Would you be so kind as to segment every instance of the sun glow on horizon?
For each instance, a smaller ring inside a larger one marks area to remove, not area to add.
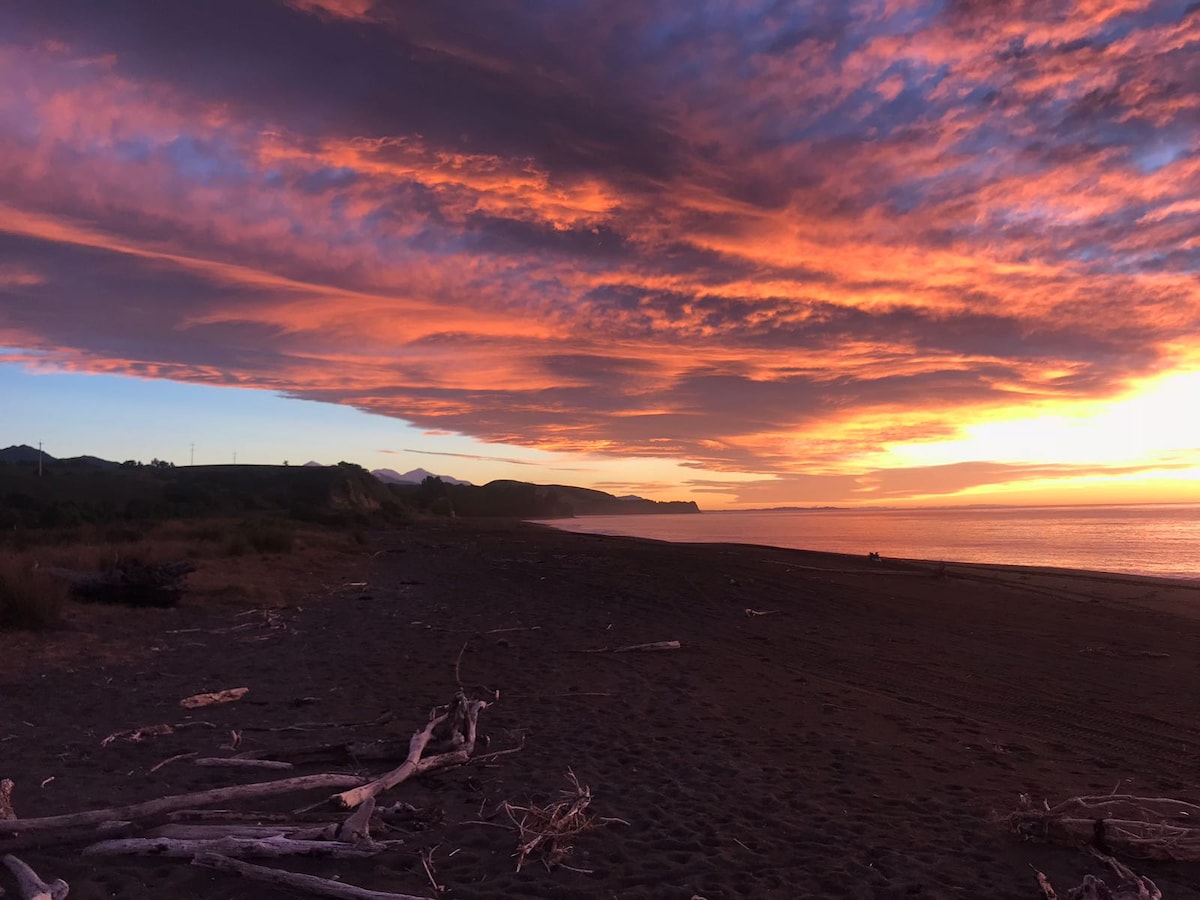
[[[962,425],[960,437],[945,441],[908,443],[888,447],[882,455],[869,460],[872,465],[927,466],[982,460],[997,462],[1073,465],[1111,464],[1176,466],[1182,463],[1200,467],[1200,419],[1191,412],[1200,401],[1200,372],[1178,372],[1143,381],[1119,397],[1106,401],[1057,402],[1049,406],[1062,411]]]

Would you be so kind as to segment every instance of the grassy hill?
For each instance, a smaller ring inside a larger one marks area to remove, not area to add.
[[[443,513],[471,517],[559,518],[576,516],[610,514],[699,513],[694,501],[659,502],[638,498],[620,498],[598,490],[562,485],[542,485],[510,480],[496,480],[481,486],[446,483],[431,477],[418,485],[392,485],[392,489],[420,508]]]
[[[334,466],[294,466],[226,465],[178,467],[155,460],[149,466],[131,461],[119,464],[92,457],[57,459],[28,446],[0,449],[0,533],[26,529],[63,529],[86,525],[219,516],[280,516],[325,524],[384,524],[408,519],[414,511],[472,517],[549,518],[607,514],[699,513],[695,502],[658,502],[635,497],[619,498],[601,491],[565,485],[543,485],[501,479],[479,486],[430,477],[418,484],[386,484],[360,466],[344,462]]]
[[[89,524],[258,513],[281,515],[316,522],[363,522],[404,516],[404,505],[388,488],[360,467],[346,463],[331,467],[235,466],[207,466],[185,467],[126,465],[107,467],[59,460],[43,463],[40,477],[36,462],[0,464],[0,528],[58,528]]]

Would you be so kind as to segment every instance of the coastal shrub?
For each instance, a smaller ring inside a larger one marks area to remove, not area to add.
[[[229,530],[228,526],[220,522],[207,521],[188,525],[180,530],[180,536],[187,540],[214,543],[219,541],[227,535]]]
[[[261,553],[291,553],[295,545],[295,533],[288,528],[277,526],[260,526],[252,531],[248,536],[251,547]]]
[[[227,556],[236,557],[244,556],[251,550],[248,542],[241,532],[232,534],[225,546],[225,552]]]
[[[249,552],[285,554],[294,551],[296,537],[294,530],[286,525],[264,522],[250,522],[242,524],[232,537],[227,549],[229,555],[238,556]]]
[[[434,515],[449,517],[454,517],[455,513],[452,503],[448,497],[442,496],[434,499],[429,506],[429,512]]]
[[[62,610],[67,598],[68,586],[61,580],[23,564],[15,558],[0,559],[0,628],[38,630],[53,626],[61,620]]]
[[[146,538],[146,530],[124,523],[114,523],[103,528],[100,536],[103,542],[112,544],[140,542]]]

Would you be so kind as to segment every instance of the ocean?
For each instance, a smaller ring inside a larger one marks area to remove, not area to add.
[[[562,530],[641,537],[677,542],[740,543],[865,555],[870,551],[889,557],[942,561],[1044,566],[1200,580],[1200,504],[1158,504],[1150,505],[850,510],[722,511],[688,515],[591,516],[543,522]]]

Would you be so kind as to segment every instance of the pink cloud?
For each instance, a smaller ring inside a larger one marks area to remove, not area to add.
[[[701,9],[678,9],[667,41],[651,47],[653,10],[627,3],[599,12],[578,52],[562,53],[574,14],[556,7],[530,26],[482,38],[433,11],[407,24],[366,0],[293,0],[285,25],[335,41],[387,37],[436,95],[362,93],[296,103],[302,92],[251,58],[243,95],[202,91],[223,72],[186,80],[160,59],[142,65],[79,37],[0,47],[0,232],[21,257],[0,269],[3,340],[71,368],[269,389],[403,418],[425,429],[550,450],[667,457],[710,471],[824,471],[891,442],[945,436],[960,422],[1014,406],[1110,396],[1133,378],[1170,367],[1200,326],[1193,199],[1200,190],[1200,159],[1186,141],[1196,122],[1200,15],[1125,27],[1147,4],[1078,2],[1070,16],[968,3],[952,16],[913,2],[849,8],[845,22],[794,23],[780,10],[736,28],[714,28]]]

